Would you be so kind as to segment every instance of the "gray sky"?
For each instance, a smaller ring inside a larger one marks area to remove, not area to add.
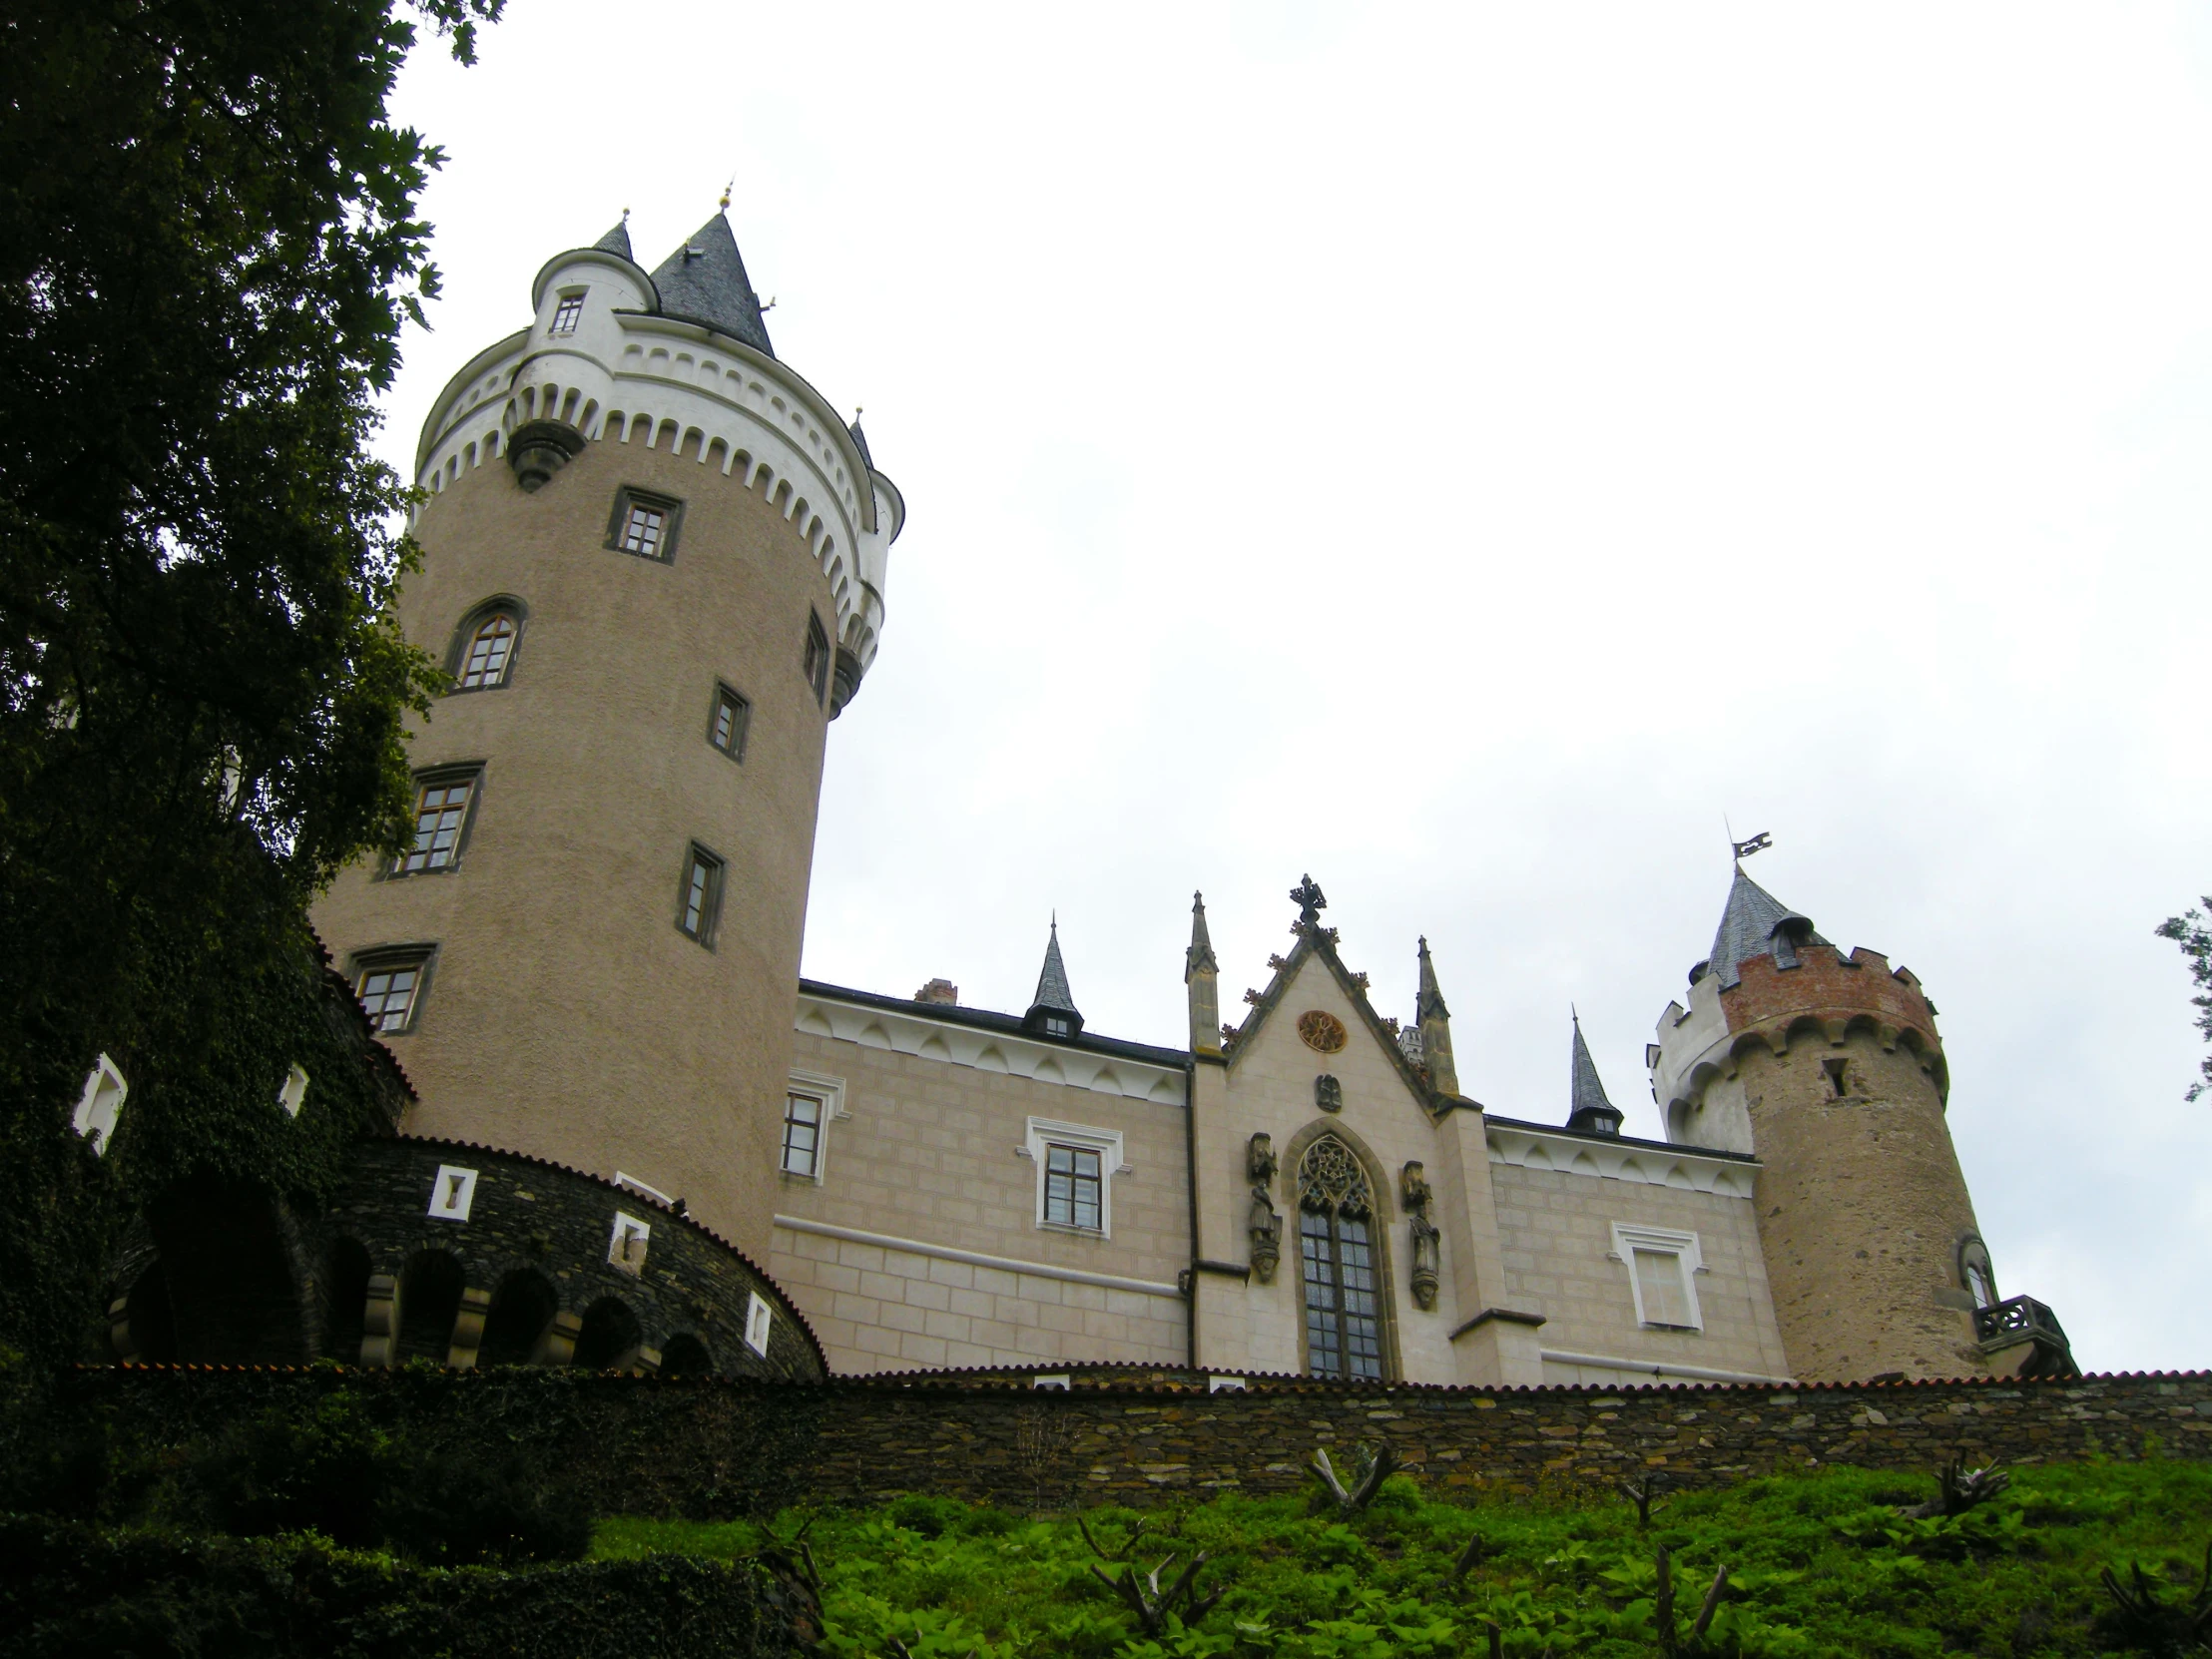
[[[1658,1135],[1641,1049],[1713,934],[1729,878],[1723,823],[1776,837],[1750,871],[1843,945],[1868,944],[1920,973],[1936,1004],[1953,1077],[1949,1119],[2004,1291],[2051,1302],[2088,1369],[2182,1368],[2212,1361],[2212,1105],[2182,1102],[2198,1056],[2184,962],[2151,928],[2212,885],[2212,771],[2202,734],[2212,495],[2212,11],[2160,6],[1542,7],[727,5],[516,0],[468,72],[419,51],[397,105],[451,156],[426,200],[448,288],[389,402],[388,454],[405,464],[430,399],[468,355],[527,320],[529,277],[551,253],[595,240],[627,207],[641,260],[657,265],[737,182],[731,217],[782,357],[864,423],[911,513],[891,560],[882,653],[831,737],[806,958],[809,975],[900,995],[941,973],[975,1005],[1025,1008],[1055,905],[1074,992],[1094,1031],[1180,1045],[1190,892],[1206,889],[1228,1018],[1290,940],[1288,887],[1310,869],[1384,1012],[1410,1013],[1417,932],[1435,949],[1465,1089],[1504,1115],[1564,1119],[1571,1000],[1630,1133]]]

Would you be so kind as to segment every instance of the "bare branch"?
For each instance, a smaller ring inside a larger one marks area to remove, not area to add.
[[[1449,1585],[1456,1586],[1464,1576],[1486,1551],[1487,1546],[1485,1536],[1478,1530],[1471,1534],[1455,1561],[1446,1581]]]
[[[1693,1626],[1691,1636],[1692,1642],[1701,1642],[1722,1600],[1728,1581],[1728,1569],[1725,1564],[1719,1567]]]

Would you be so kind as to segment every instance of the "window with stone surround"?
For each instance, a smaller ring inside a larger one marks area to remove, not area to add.
[[[750,711],[749,702],[727,684],[718,682],[710,718],[709,737],[711,746],[734,761],[742,762],[744,758]]]
[[[1041,1227],[1110,1237],[1111,1228],[1111,1188],[1114,1175],[1124,1172],[1122,1135],[1117,1131],[1030,1117],[1023,1153],[1037,1164],[1036,1223]]]
[[[830,1123],[846,1115],[842,1108],[844,1085],[841,1079],[796,1068],[789,1077],[779,1165],[784,1176],[820,1183],[824,1181]]]
[[[1639,1326],[1650,1329],[1702,1332],[1702,1317],[1694,1277],[1704,1270],[1697,1234],[1615,1221],[1611,1226],[1612,1246],[1610,1258],[1627,1269],[1631,1294]]]
[[[579,288],[561,293],[559,298],[549,332],[556,336],[573,334],[576,330],[582,314],[587,289]]]
[[[1297,1183],[1308,1376],[1353,1381],[1380,1381],[1384,1374],[1380,1260],[1372,1191],[1365,1168],[1347,1144],[1331,1134],[1314,1141],[1300,1161]]]
[[[646,559],[666,563],[674,560],[684,507],[677,499],[625,485],[617,493],[605,546]]]
[[[681,931],[704,946],[712,949],[721,905],[725,864],[723,859],[695,842],[689,847],[685,863],[678,922]]]
[[[500,606],[480,615],[471,629],[455,675],[456,689],[466,691],[494,689],[504,685],[518,631],[518,620],[510,609]]]
[[[402,875],[435,872],[452,868],[458,861],[481,777],[481,767],[449,768],[417,777],[414,841],[393,862],[391,874]]]
[[[819,705],[826,699],[831,658],[829,638],[819,616],[810,612],[803,662],[803,674]]]
[[[353,964],[353,988],[373,1031],[380,1035],[401,1034],[412,1029],[418,1016],[429,974],[431,951],[426,947],[397,947],[363,954]]]

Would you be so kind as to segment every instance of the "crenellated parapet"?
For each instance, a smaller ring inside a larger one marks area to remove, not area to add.
[[[505,458],[515,430],[538,421],[560,421],[586,443],[616,443],[683,457],[711,476],[763,497],[788,522],[828,581],[835,603],[840,675],[855,684],[871,663],[882,632],[888,551],[903,525],[904,502],[894,483],[873,467],[863,439],[809,382],[770,352],[707,320],[665,311],[659,283],[635,263],[603,246],[559,254],[540,271],[532,286],[534,322],[473,357],[448,383],[423,426],[414,481],[435,496],[464,473]],[[678,260],[708,238],[704,229]]]
[[[1756,1047],[1779,1057],[1795,1043],[1808,1041],[1839,1047],[1863,1033],[1884,1053],[1909,1055],[1933,1084],[1939,1099],[1947,1099],[1948,1077],[1933,1006],[1910,968],[1892,968],[1884,954],[1861,946],[1847,953],[1830,944],[1809,942],[1788,952],[1787,964],[1776,954],[1762,954],[1737,964],[1738,982],[1723,988],[1719,974],[1704,973],[1690,986],[1688,1007],[1672,1001],[1661,1015],[1651,1050],[1654,1095],[1671,1136],[1679,1138],[1713,1082],[1736,1078],[1743,1054]]]

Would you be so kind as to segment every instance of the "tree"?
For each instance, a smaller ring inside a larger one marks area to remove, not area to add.
[[[437,287],[415,202],[440,153],[387,119],[387,99],[416,31],[394,0],[16,0],[0,26],[0,1345],[65,1356],[80,1339],[118,1218],[180,1172],[272,1168],[306,1198],[336,1176],[327,1123],[316,1155],[281,1141],[273,1089],[311,1027],[323,968],[304,920],[306,902],[345,861],[401,837],[407,817],[406,719],[425,710],[437,674],[392,626],[387,600],[412,551],[398,525],[408,492],[368,451],[405,323]],[[99,1159],[67,1129],[81,1079],[102,1050],[122,1064],[133,1090],[112,1157]],[[504,0],[404,0],[464,61]]]
[[[2212,1043],[2212,924],[2205,913],[2212,910],[2212,895],[2202,899],[2206,911],[2192,908],[2181,915],[2168,918],[2155,930],[2158,936],[2175,940],[2190,963],[2190,972],[2199,993],[2191,999],[2198,1012],[2195,1024],[2208,1041]],[[2192,1103],[2212,1087],[2212,1055],[2200,1060],[2200,1077],[2188,1090],[2186,1097]]]

